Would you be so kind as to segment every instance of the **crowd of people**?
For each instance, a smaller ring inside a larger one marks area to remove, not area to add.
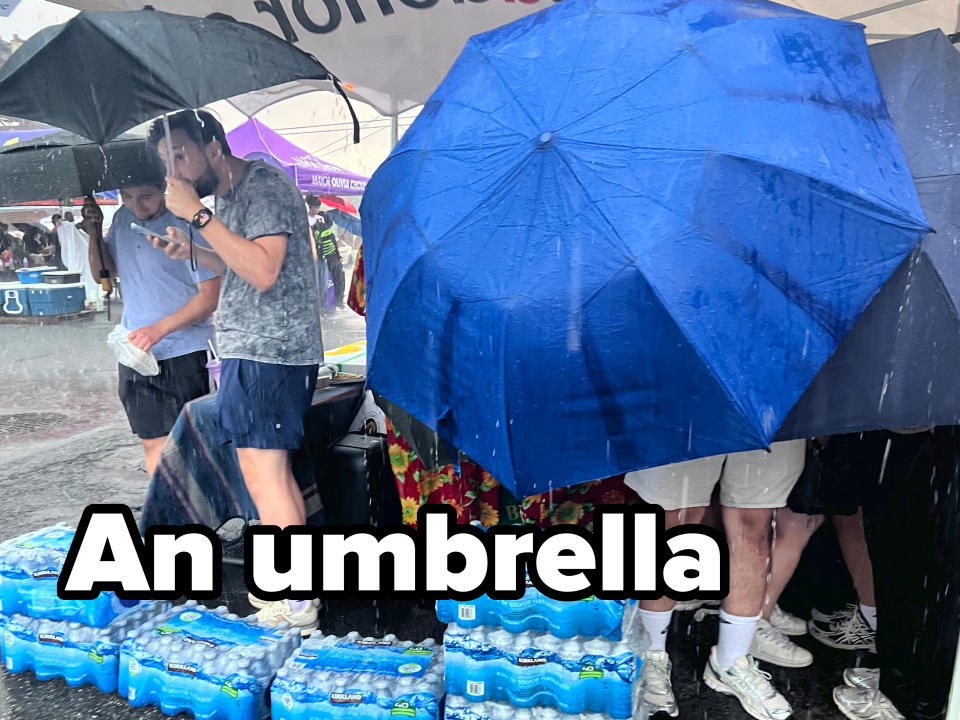
[[[729,593],[719,608],[719,637],[709,656],[702,680],[711,689],[734,696],[753,718],[781,720],[792,715],[792,706],[759,666],[758,660],[791,669],[813,664],[814,654],[789,639],[807,632],[822,644],[840,650],[877,652],[878,667],[850,666],[832,693],[838,709],[851,720],[943,719],[946,711],[960,624],[960,475],[960,428],[942,427],[884,431],[775,443],[769,452],[755,451],[705,458],[627,474],[626,481],[644,501],[664,508],[667,528],[703,522],[717,486],[720,521],[729,547]],[[827,517],[832,522],[859,601],[831,614],[814,608],[808,621],[781,610],[778,602],[810,537]],[[676,717],[680,712],[672,686],[667,634],[677,603],[665,597],[640,601],[640,617],[652,641],[643,663],[644,697],[652,711]]]
[[[775,443],[770,449],[716,456],[629,473],[625,481],[643,501],[664,508],[667,529],[688,523],[712,523],[725,532],[729,550],[729,593],[719,606],[719,635],[702,676],[709,689],[735,696],[750,715],[761,720],[784,720],[794,710],[757,661],[794,669],[811,665],[815,656],[790,638],[805,633],[834,649],[876,651],[879,667],[849,667],[832,694],[843,715],[856,720],[936,719],[944,717],[960,620],[960,485],[957,481],[960,440],[956,427],[888,431]],[[325,305],[325,277],[331,278],[334,308],[343,304],[345,277],[332,223],[316,198],[303,198],[288,175],[267,163],[233,157],[221,125],[210,113],[188,111],[151,126],[148,139],[166,166],[140,184],[121,189],[122,204],[106,237],[102,233],[103,214],[92,199],[83,208],[88,263],[94,275],[120,276],[124,290],[123,324],[136,348],[154,353],[161,372],[151,378],[119,366],[119,395],[133,431],[141,440],[150,471],[184,403],[209,391],[205,350],[215,341],[222,363],[217,401],[221,442],[234,445],[245,484],[264,524],[285,527],[305,524],[304,502],[291,470],[289,453],[303,443],[303,416],[310,404],[323,352],[320,317]],[[807,620],[781,609],[779,599],[812,535],[825,521],[833,523],[859,601],[838,612],[813,611]],[[651,712],[676,717],[680,711],[673,689],[668,633],[677,603],[665,597],[641,601],[639,614],[652,642],[643,662],[644,698]],[[318,601],[269,600],[248,596],[264,623],[286,622],[308,635],[318,626]],[[130,225],[134,223],[155,234],[147,236]],[[201,199],[214,197],[212,209]]]

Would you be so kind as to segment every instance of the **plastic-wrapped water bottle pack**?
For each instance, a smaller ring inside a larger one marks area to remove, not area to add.
[[[0,543],[0,613],[7,615],[22,614],[27,616],[78,622],[94,627],[104,627],[140,602],[121,600],[113,592],[104,592],[93,600],[63,600],[57,596],[57,582],[75,533],[74,528],[60,524],[29,533]]]
[[[445,634],[445,688],[448,693],[463,696],[472,702],[505,701],[517,707],[550,706],[569,714],[605,713],[614,718],[632,718],[637,711],[637,688],[643,654],[649,643],[641,623],[632,623],[621,640],[580,636],[564,639],[546,633],[526,632],[515,634],[502,629],[482,627],[467,629],[451,624]]]
[[[431,638],[418,644],[399,640],[392,634],[383,638],[361,637],[357,632],[340,637],[315,634],[283,665],[273,684],[271,698],[272,720],[341,720],[359,718],[366,720],[387,720],[398,717],[420,720],[438,720],[439,706],[443,693],[443,651]]]
[[[564,713],[554,707],[540,707],[518,708],[506,703],[491,701],[474,703],[461,696],[447,695],[445,699],[444,720],[612,720],[610,715],[588,712],[575,715]],[[636,717],[642,719],[647,717],[646,712],[642,711]],[[638,682],[635,692],[639,695],[642,692]]]
[[[568,638],[578,635],[593,637],[602,636],[618,640],[635,620],[638,606],[635,601],[613,600],[602,600],[592,597],[577,601],[559,601],[545,596],[528,582],[524,596],[515,600],[497,600],[485,595],[470,601],[443,600],[437,602],[438,619],[444,623],[455,623],[464,628],[487,626],[501,627],[515,633],[527,631],[547,632],[557,637]]]
[[[211,609],[191,601],[167,611],[131,633],[121,647],[118,692],[134,706],[158,705],[167,715],[185,711],[205,720],[255,720],[268,714],[268,689],[276,672],[300,645],[301,636],[298,630],[282,626],[274,628],[259,623],[254,615],[241,618],[222,607]]]
[[[120,646],[129,633],[169,608],[167,602],[151,602],[129,610],[102,628],[92,627],[76,622],[29,617],[22,615],[0,616],[0,657],[7,670],[16,673],[32,670],[41,681],[61,676],[71,686],[94,684],[103,692],[113,692],[117,689]]]

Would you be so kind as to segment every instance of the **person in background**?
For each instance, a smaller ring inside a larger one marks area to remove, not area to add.
[[[103,301],[99,283],[94,279],[88,258],[89,238],[87,232],[74,224],[74,217],[71,211],[66,211],[57,226],[57,234],[60,244],[62,260],[66,270],[80,273],[80,282],[84,285],[87,303],[95,303],[98,310],[102,308]]]
[[[260,161],[249,161],[233,156],[220,123],[209,112],[184,110],[152,124],[148,142],[167,160],[167,205],[173,213],[192,224],[209,244],[209,249],[196,247],[196,260],[223,277],[217,317],[217,340],[222,362],[217,400],[222,442],[234,445],[244,481],[263,524],[283,528],[306,523],[304,500],[291,468],[289,452],[303,445],[303,418],[311,403],[323,354],[320,319],[320,297],[311,246],[306,206],[292,179],[281,169]],[[273,625],[285,622],[307,636],[317,627],[317,600],[282,600],[269,602],[250,594],[249,599],[261,621]],[[165,250],[171,258],[186,259],[191,253],[188,234],[180,226],[170,225],[165,239],[153,238],[156,246],[168,241]],[[215,194],[214,212],[204,205],[200,198]],[[167,139],[172,147],[173,158],[167,156]]]
[[[342,308],[344,304],[345,277],[336,237],[333,227],[333,223],[327,214],[318,207],[313,207],[312,212],[315,217],[311,230],[317,249],[318,256],[324,262],[333,282],[335,303],[337,308]]]
[[[120,189],[123,206],[115,215],[108,235],[103,241],[103,260],[112,277],[120,276],[124,289],[122,324],[129,331],[128,340],[141,350],[153,352],[161,371],[157,376],[146,377],[120,363],[118,392],[132,430],[140,439],[144,450],[147,473],[152,474],[166,439],[184,404],[209,392],[209,381],[206,367],[208,343],[215,337],[211,314],[216,309],[220,288],[220,277],[203,267],[192,271],[188,261],[174,260],[152,247],[147,237],[130,228],[131,221],[163,235],[171,224],[188,235],[192,232],[188,225],[174,216],[164,205],[162,170],[158,168],[153,182]],[[93,236],[89,246],[89,265],[97,277],[102,266],[97,240],[102,234],[102,213],[94,200],[87,198],[83,210],[84,219]]]

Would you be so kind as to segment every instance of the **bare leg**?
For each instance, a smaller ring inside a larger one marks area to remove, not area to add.
[[[857,514],[851,516],[835,515],[833,519],[837,532],[838,539],[845,563],[851,575],[860,603],[867,606],[876,607],[874,591],[873,572],[864,533],[862,508],[858,508]]]
[[[241,471],[247,488],[258,511],[262,525],[273,525],[283,528],[288,526],[305,524],[305,509],[302,494],[292,472],[288,451],[271,449],[238,448],[237,453]]]
[[[166,441],[167,437],[165,436],[160,438],[141,439],[142,444],[144,449],[146,470],[149,477],[151,477],[160,457],[162,449]]]
[[[775,510],[775,534],[771,550],[770,574],[767,583],[766,593],[761,612],[763,618],[769,621],[772,610],[782,592],[793,575],[803,551],[812,535],[824,520],[823,515],[808,515],[794,512],[787,507]]]
[[[693,507],[684,509],[669,511],[665,511],[665,526],[666,530],[685,524],[699,524],[704,516],[707,507]],[[640,600],[639,604],[642,609],[657,612],[667,612],[673,610],[676,601],[663,595],[663,598]]]
[[[734,508],[722,506],[721,510],[730,554],[730,572],[729,593],[723,602],[722,608],[727,614],[741,617],[755,617],[759,615],[766,591],[770,560],[772,508]]]

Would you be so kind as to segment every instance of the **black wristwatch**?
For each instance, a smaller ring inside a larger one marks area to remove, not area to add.
[[[212,219],[214,215],[208,208],[204,207],[198,211],[192,218],[191,223],[195,228],[200,229],[204,228]]]

